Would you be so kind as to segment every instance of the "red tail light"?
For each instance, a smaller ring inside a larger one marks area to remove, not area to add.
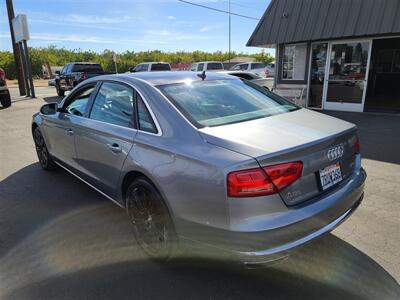
[[[264,71],[266,77],[268,77],[269,73],[269,71],[266,67]]]
[[[81,79],[84,80],[86,80],[88,78],[87,73],[82,73],[81,75]]]
[[[0,78],[1,80],[5,80],[5,71],[2,69],[0,69]]]
[[[354,149],[355,153],[358,153],[356,154],[360,153],[361,149],[360,142],[358,136],[356,136],[355,139],[354,145]]]
[[[287,163],[259,168],[232,172],[228,174],[227,182],[228,188],[228,196],[233,197],[251,197],[275,194],[288,186],[299,178],[301,177],[303,162],[290,162],[292,163]]]
[[[360,143],[359,139],[357,135],[353,136],[350,140],[350,143],[353,147],[354,151],[354,153],[359,154],[361,149],[360,148]]]

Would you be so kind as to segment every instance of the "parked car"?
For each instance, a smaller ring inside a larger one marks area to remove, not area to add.
[[[257,74],[245,71],[222,71],[218,73],[222,73],[230,75],[241,78],[247,80],[248,80],[258,85],[267,89],[268,90],[272,90],[274,81],[273,82],[273,78],[267,78],[258,76]]]
[[[203,62],[193,63],[190,68],[190,71],[202,72],[203,71],[219,71],[224,70],[224,67],[222,62],[214,61],[207,61]]]
[[[161,62],[145,62],[147,63],[142,63],[137,65],[137,66],[130,69],[130,72],[134,73],[135,72],[142,72],[161,71],[171,71],[171,67],[169,63]]]
[[[231,70],[236,71],[245,71],[253,73],[261,77],[270,77],[274,75],[274,68],[272,68],[272,64],[267,64],[260,62],[250,62],[246,63],[241,63],[234,65],[231,69]]]
[[[275,75],[275,63],[268,63],[270,64],[266,64],[265,73],[267,78],[268,77],[274,77]]]
[[[355,125],[323,114],[302,108],[248,81],[224,74],[209,72],[200,77],[198,73],[181,71],[177,72],[154,72],[100,76],[89,79],[77,86],[60,104],[54,103],[46,104],[33,116],[32,133],[40,165],[46,170],[62,167],[117,204],[127,210],[138,244],[152,257],[165,261],[176,255],[186,241],[235,259],[253,264],[284,258],[289,250],[330,231],[352,214],[362,200],[366,174],[361,165],[360,147]]]
[[[64,96],[65,91],[70,91],[76,86],[83,81],[96,76],[107,74],[112,74],[108,72],[104,72],[100,64],[96,63],[86,62],[74,62],[65,65],[61,71],[56,71],[55,83],[56,91],[59,96]]]
[[[6,80],[6,76],[5,72],[1,67],[0,69],[0,103],[3,107],[7,107],[11,106],[11,99],[9,91],[7,85]]]
[[[49,79],[48,82],[48,86],[54,86],[55,88],[56,84],[56,80],[53,78],[54,79]]]

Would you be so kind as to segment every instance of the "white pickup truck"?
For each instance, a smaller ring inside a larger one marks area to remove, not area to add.
[[[247,63],[241,63],[234,65],[231,69],[231,70],[236,71],[245,71],[250,72],[262,77],[273,77],[275,72],[275,65],[273,64],[267,64],[260,62],[249,62]]]
[[[190,71],[196,71],[200,72],[205,71],[220,71],[224,70],[224,67],[222,62],[214,61],[204,61],[206,62],[201,62],[193,63],[190,68]]]

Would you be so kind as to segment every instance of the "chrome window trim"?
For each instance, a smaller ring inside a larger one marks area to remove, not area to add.
[[[146,81],[140,78],[134,78],[145,83],[150,86],[164,98],[173,108],[192,128],[196,130],[198,130],[198,128],[193,125],[175,106],[158,88],[157,87],[150,84]]]
[[[107,79],[103,79],[105,80],[99,80],[99,82],[111,82],[119,84],[127,85],[132,88],[135,92],[137,92],[143,101],[146,107],[149,112],[152,119],[156,127],[157,131],[157,133],[152,133],[147,131],[141,130],[138,128],[132,128],[124,126],[117,125],[110,123],[92,119],[90,119],[90,117],[86,118],[88,119],[96,121],[111,125],[120,127],[122,128],[135,130],[139,132],[155,136],[162,136],[163,134],[161,127],[158,121],[148,103],[148,102],[139,89],[130,82],[129,81],[121,80]],[[143,80],[143,81],[147,83],[147,82]]]

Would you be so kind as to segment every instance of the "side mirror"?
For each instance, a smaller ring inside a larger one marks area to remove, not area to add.
[[[135,67],[130,67],[129,70],[131,73],[137,72],[135,70]]]
[[[42,106],[40,110],[40,113],[44,115],[52,115],[57,113],[58,109],[58,104],[56,103],[50,103]]]
[[[55,72],[56,75],[60,75],[62,73],[58,70],[56,71]]]

